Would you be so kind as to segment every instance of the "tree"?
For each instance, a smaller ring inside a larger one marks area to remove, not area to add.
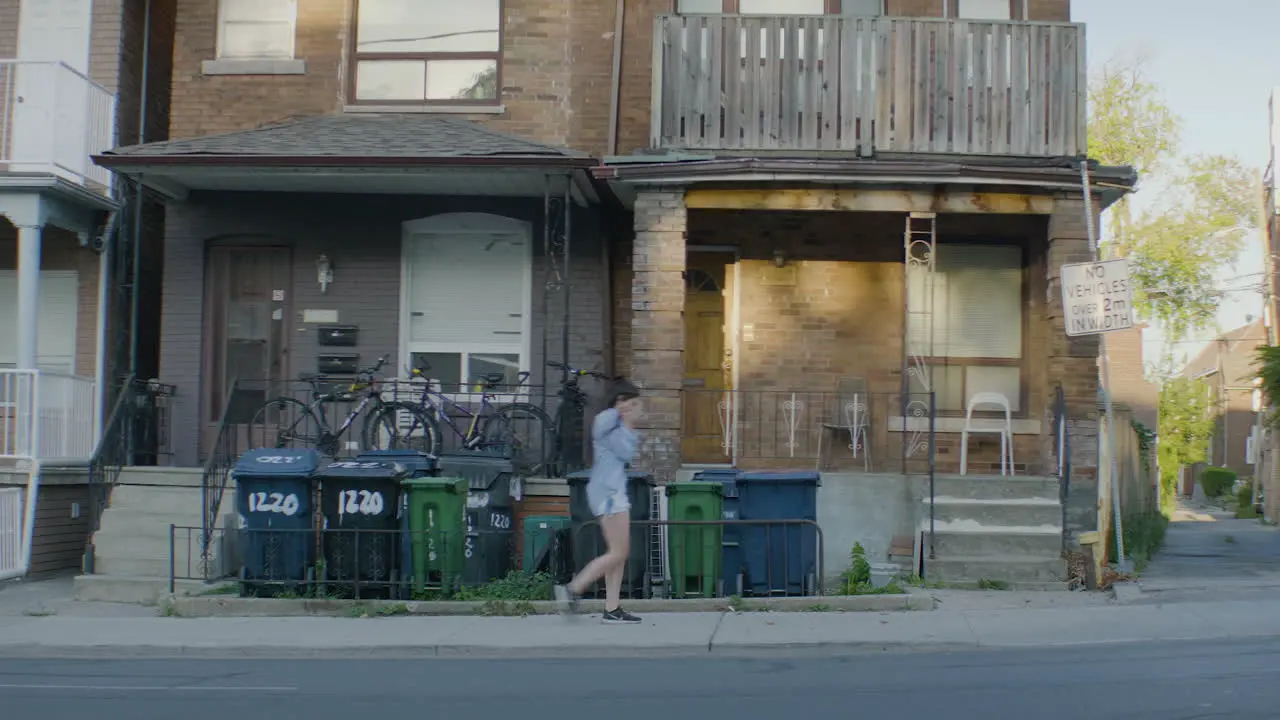
[[[1208,386],[1201,381],[1184,378],[1167,378],[1161,387],[1159,401],[1159,423],[1158,456],[1161,480],[1161,505],[1166,514],[1171,513],[1176,502],[1178,471],[1183,466],[1203,461],[1207,458],[1208,443],[1214,431],[1216,420],[1210,400]]]
[[[1139,312],[1162,323],[1171,343],[1192,331],[1211,326],[1222,296],[1214,287],[1213,276],[1233,261],[1248,234],[1261,225],[1261,190],[1259,173],[1233,157],[1212,155],[1179,155],[1180,118],[1169,108],[1158,85],[1145,78],[1141,59],[1107,64],[1090,82],[1089,150],[1091,157],[1106,165],[1130,165],[1137,170],[1145,186],[1158,186],[1160,194],[1135,217],[1130,197],[1123,199],[1108,212],[1108,239],[1115,256],[1131,258]]]

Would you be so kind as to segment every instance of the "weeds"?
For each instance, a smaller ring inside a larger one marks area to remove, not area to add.
[[[977,583],[978,588],[981,590],[1005,591],[1010,589],[1011,585],[1006,581],[995,579],[980,578]]]
[[[525,603],[552,600],[554,580],[549,574],[512,571],[505,577],[480,586],[460,589],[451,599],[462,601],[495,601]]]
[[[1166,516],[1158,512],[1151,512],[1126,516],[1123,520],[1124,541],[1126,552],[1133,561],[1135,573],[1139,574],[1145,569],[1151,558],[1163,543],[1169,522]],[[1113,550],[1112,557],[1117,557]]]
[[[894,580],[881,587],[874,586],[871,582],[871,566],[866,557],[865,548],[859,543],[855,543],[850,552],[850,567],[841,574],[841,583],[837,593],[841,595],[867,595],[900,594],[904,592],[901,586]]]

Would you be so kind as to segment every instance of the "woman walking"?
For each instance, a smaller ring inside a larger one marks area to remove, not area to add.
[[[595,417],[592,429],[594,459],[587,487],[587,499],[591,510],[599,523],[607,545],[607,552],[592,561],[566,585],[557,585],[554,592],[564,614],[576,613],[579,596],[603,576],[606,589],[605,610],[601,621],[606,624],[637,624],[641,620],[620,607],[621,586],[630,548],[630,503],[628,489],[627,465],[634,457],[639,441],[635,426],[642,412],[638,389],[626,380],[619,380],[611,390],[609,407]]]

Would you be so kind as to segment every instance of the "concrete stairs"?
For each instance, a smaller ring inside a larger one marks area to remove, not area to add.
[[[927,580],[948,585],[971,586],[991,585],[1022,589],[1056,589],[1065,587],[1067,568],[1062,552],[1063,518],[1057,479],[1050,477],[982,475],[940,475],[935,478],[933,551],[937,555],[930,561],[929,498],[922,500],[922,536]]]
[[[171,544],[170,526],[177,526],[172,534],[174,576],[192,578],[204,575],[200,566],[203,504],[201,468],[131,467],[122,470],[98,529],[92,538],[93,572],[74,579],[77,600],[153,604],[169,592]],[[179,592],[200,592],[205,584],[197,580],[183,580],[175,583]],[[223,508],[234,507],[234,488],[228,488],[223,497]],[[216,566],[222,545],[216,542],[213,547]],[[213,578],[220,575],[221,568],[214,567]]]

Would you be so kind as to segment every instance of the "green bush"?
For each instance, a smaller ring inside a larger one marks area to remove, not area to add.
[[[1235,514],[1236,518],[1249,519],[1259,517],[1254,505],[1254,482],[1253,478],[1242,478],[1235,490],[1236,509]]]
[[[553,580],[550,575],[543,573],[531,573],[512,571],[505,577],[477,587],[464,587],[454,596],[454,600],[504,602],[510,601],[523,602],[552,600]]]
[[[1145,568],[1151,557],[1160,547],[1164,540],[1170,520],[1161,512],[1126,514],[1122,522],[1126,553],[1132,559],[1135,568],[1139,573]],[[1116,557],[1113,547],[1112,558]]]
[[[1201,485],[1207,497],[1217,498],[1233,490],[1238,475],[1229,469],[1218,467],[1207,467],[1203,470],[1200,481]]]

